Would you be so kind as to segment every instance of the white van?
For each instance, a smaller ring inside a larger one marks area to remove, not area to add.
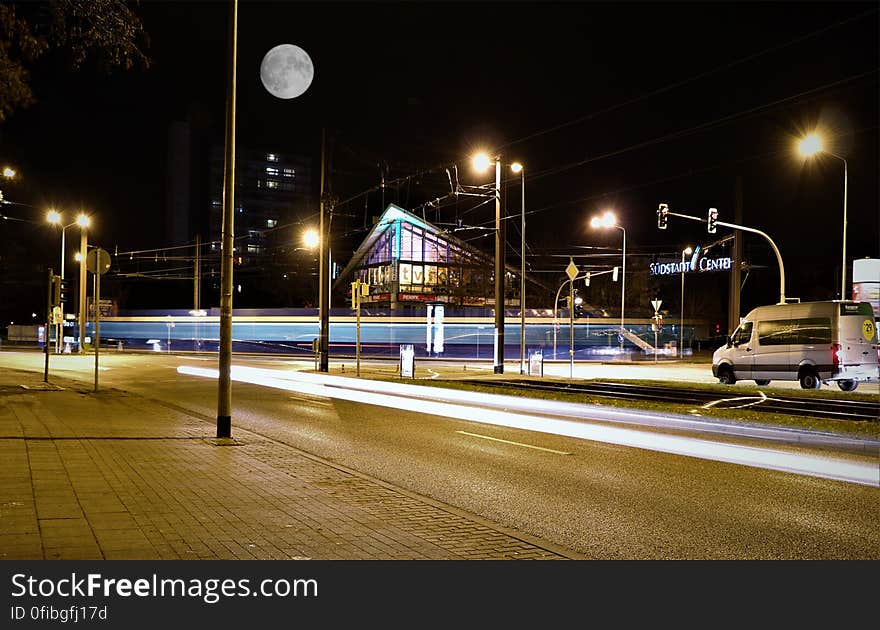
[[[847,392],[855,390],[859,382],[880,379],[880,350],[872,306],[866,302],[842,301],[824,301],[773,305],[756,308],[747,315],[729,338],[727,344],[716,350],[713,356],[712,372],[723,384],[732,384],[739,380],[754,380],[758,386],[768,385],[773,380],[798,380],[804,389],[819,389],[823,383],[835,381],[840,389]]]

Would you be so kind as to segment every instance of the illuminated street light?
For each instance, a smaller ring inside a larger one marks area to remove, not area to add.
[[[491,163],[491,159],[488,154],[482,152],[477,154],[472,158],[472,162],[474,170],[481,173],[486,171],[489,167]]]
[[[80,252],[76,252],[75,255],[75,261],[79,263],[82,261],[82,255]]]
[[[3,177],[7,179],[11,179],[15,178],[16,174],[15,170],[8,166],[7,166],[3,168]]]
[[[621,230],[623,239],[622,246],[621,292],[621,317],[620,326],[621,332],[620,345],[621,353],[623,350],[624,340],[623,342],[625,315],[625,278],[626,234],[625,229],[617,223],[616,215],[610,211],[606,211],[601,217],[597,216],[592,218],[589,224],[595,229],[602,229],[615,228]]]
[[[304,244],[306,248],[310,249],[314,249],[318,246],[320,241],[320,237],[318,233],[314,228],[310,228],[304,232],[302,239]]]
[[[505,276],[504,259],[505,245],[504,224],[501,220],[501,157],[496,155],[494,159],[495,165],[495,184],[494,188],[495,206],[495,257],[494,274],[495,278],[494,333],[494,349],[493,372],[501,375],[504,371],[504,293]],[[475,169],[480,172],[487,171],[492,159],[485,153],[481,152],[474,156],[472,162]]]
[[[90,226],[90,217],[82,213],[77,217],[76,223],[82,228],[86,228]]]
[[[846,294],[847,260],[846,254],[847,234],[847,207],[848,185],[848,165],[846,159],[824,148],[824,145],[821,138],[818,134],[814,133],[804,138],[799,142],[798,147],[799,152],[802,156],[807,157],[822,153],[832,156],[842,161],[844,166],[843,222],[842,233],[842,258],[841,279],[840,300],[846,300]]]
[[[799,142],[798,148],[800,155],[807,157],[811,156],[823,150],[823,145],[821,137],[819,135],[814,133],[804,138]]]
[[[679,354],[680,358],[683,358],[683,324],[684,302],[684,285],[685,263],[685,257],[693,253],[693,249],[689,246],[682,251],[681,266],[680,270],[681,274],[681,306],[679,333],[680,338],[679,343]]]
[[[54,210],[49,210],[47,214],[47,221],[52,224],[60,224],[62,219],[61,214]]]

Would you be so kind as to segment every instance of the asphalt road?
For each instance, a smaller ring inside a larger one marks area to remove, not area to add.
[[[254,431],[406,489],[470,511],[504,525],[535,534],[595,558],[784,559],[795,558],[880,559],[880,489],[869,486],[506,427],[281,390],[252,384],[234,383],[233,426]],[[178,365],[216,368],[216,360],[196,357],[102,354],[101,386],[122,388],[216,418],[216,381],[177,373]],[[92,357],[52,356],[52,373],[93,382]],[[41,354],[2,352],[0,366],[42,369]],[[285,361],[235,359],[235,363],[281,368]]]

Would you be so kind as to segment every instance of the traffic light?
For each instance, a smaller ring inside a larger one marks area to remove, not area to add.
[[[52,307],[57,306],[61,304],[62,285],[60,276],[53,275],[51,285],[52,283]]]
[[[658,208],[657,213],[657,225],[658,229],[665,230],[667,227],[668,217],[668,213],[669,209],[667,204],[661,203]]]
[[[708,233],[716,233],[716,223],[718,216],[718,210],[715,208],[709,208],[708,214],[707,229]]]
[[[616,267],[613,267],[612,275],[612,279],[614,282],[618,281],[619,270],[619,266],[614,266]]]

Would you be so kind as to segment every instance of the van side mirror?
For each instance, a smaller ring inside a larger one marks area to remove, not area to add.
[[[730,335],[727,335],[726,338],[726,343],[727,347],[731,347],[733,344],[734,346],[733,341]]]

